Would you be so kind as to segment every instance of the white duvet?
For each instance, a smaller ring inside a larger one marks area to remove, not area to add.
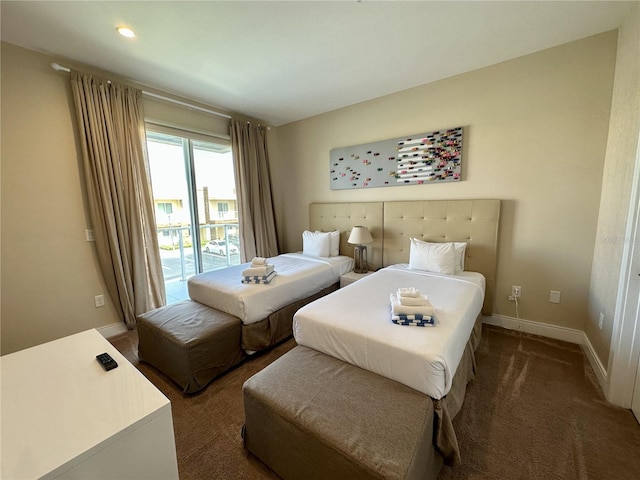
[[[381,270],[329,295],[303,307],[295,314],[293,329],[296,342],[401,383],[426,394],[438,400],[447,394],[484,299],[485,279],[480,273],[462,272],[454,276],[411,270],[405,265],[396,265]],[[403,287],[415,287],[428,296],[436,311],[434,327],[405,326],[394,324],[391,319],[390,294]]]
[[[240,318],[245,325],[265,319],[269,315],[283,307],[314,294],[323,289],[338,282],[341,275],[353,269],[353,258],[342,256],[325,258],[307,256],[295,253],[289,253],[267,259],[269,264],[273,264],[278,275],[268,284],[241,284],[242,274],[249,264],[243,264],[196,275],[188,280],[189,297],[193,300]]]

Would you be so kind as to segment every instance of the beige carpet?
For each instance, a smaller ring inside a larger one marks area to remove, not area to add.
[[[482,341],[476,353],[478,372],[475,380],[469,384],[463,408],[454,421],[462,452],[463,466],[453,469],[444,467],[439,479],[613,479],[640,479],[640,428],[631,411],[608,404],[580,347],[576,345],[485,325]]]
[[[444,467],[438,479],[485,479],[489,480],[540,479],[634,480],[640,478],[640,427],[630,411],[607,404],[579,346],[484,325],[482,340],[477,352],[478,376],[469,385],[463,408],[454,421],[460,445],[463,465],[455,468]],[[202,393],[187,397],[172,383],[152,367],[137,361],[137,333],[129,332],[111,339],[112,343],[168,397],[172,405],[180,479],[277,479],[259,460],[243,451],[240,431],[244,418],[241,387],[246,379],[295,346],[292,339],[270,351],[249,360],[213,382]]]

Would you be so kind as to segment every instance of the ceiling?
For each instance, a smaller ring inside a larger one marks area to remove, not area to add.
[[[384,1],[197,1],[71,1],[2,1],[0,5],[2,41],[102,69],[145,85],[232,112],[240,112],[277,126],[497,63],[618,27],[633,2],[533,1]],[[129,25],[138,35],[132,41],[117,35],[115,26]]]

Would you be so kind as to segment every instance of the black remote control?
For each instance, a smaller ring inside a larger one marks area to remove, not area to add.
[[[104,353],[97,355],[96,358],[103,368],[107,371],[111,370],[117,367],[118,365],[116,361],[107,353]]]

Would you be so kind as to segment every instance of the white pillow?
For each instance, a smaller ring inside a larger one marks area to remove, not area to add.
[[[454,274],[456,269],[457,261],[453,243],[433,243],[425,242],[411,237],[409,269],[423,270],[431,272],[449,274]]]
[[[328,232],[330,235],[330,255],[328,255],[332,257],[339,256],[340,236],[340,230],[335,230],[337,231]],[[317,231],[314,233],[321,233],[323,232]]]
[[[305,255],[321,257],[330,257],[331,243],[330,233],[316,232],[305,230],[303,233],[303,254]]]
[[[456,258],[456,269],[455,267],[456,272],[460,271],[464,271],[465,256],[467,243],[465,242],[454,242],[454,247]]]

